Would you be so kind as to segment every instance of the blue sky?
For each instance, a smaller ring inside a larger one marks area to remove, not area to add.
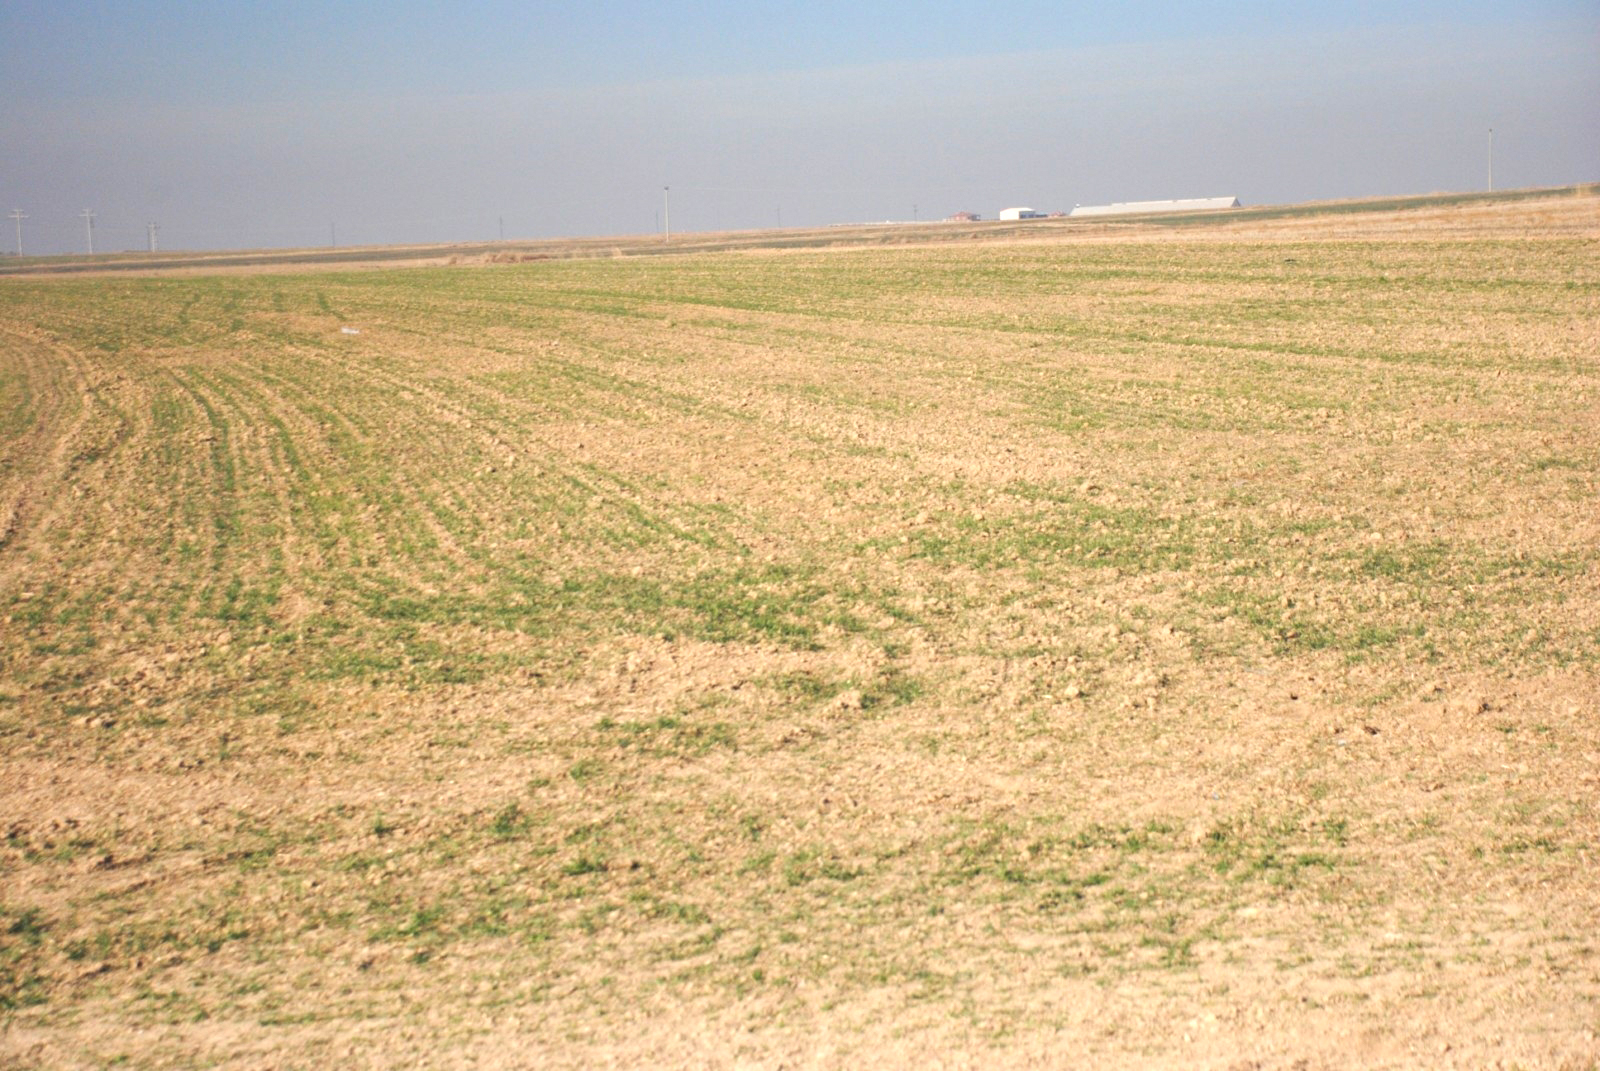
[[[96,211],[96,249],[142,248],[153,220],[167,249],[290,245],[377,243],[645,232],[660,228],[661,187],[671,184],[674,231],[940,217],[963,208],[990,216],[1011,203],[1049,210],[1102,201],[1229,194],[1256,203],[1483,188],[1492,126],[1497,187],[1600,181],[1600,3],[1563,2],[1130,4],[1018,3],[482,3],[166,3],[5,0],[0,26],[0,211],[23,210],[27,252],[82,250],[84,207]]]

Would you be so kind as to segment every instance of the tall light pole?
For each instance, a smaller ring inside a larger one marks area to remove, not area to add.
[[[157,234],[159,230],[159,225],[154,222],[147,223],[148,245],[148,250],[152,253],[156,252],[158,247]]]
[[[1493,129],[1490,128],[1488,134],[1488,191],[1493,192]]]
[[[94,251],[92,238],[93,232],[93,222],[96,214],[91,210],[86,208],[80,213],[80,217],[84,219],[86,226],[86,232],[88,253],[92,255]]]
[[[20,258],[23,254],[21,221],[29,217],[19,209],[14,209],[9,217],[15,221],[16,229],[16,238],[17,254]]]
[[[663,217],[664,223],[664,240],[670,242],[670,187],[663,186],[664,200]]]

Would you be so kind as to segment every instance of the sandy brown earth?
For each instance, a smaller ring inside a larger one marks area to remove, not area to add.
[[[1044,230],[899,245],[316,271],[0,281],[0,1065],[27,1067],[1595,1067],[1600,1061],[1600,258],[1600,199],[1592,194],[1186,224]]]

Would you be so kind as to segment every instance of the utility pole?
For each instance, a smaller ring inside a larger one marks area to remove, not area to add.
[[[14,220],[16,225],[16,238],[17,254],[20,258],[23,254],[21,221],[29,217],[19,209],[14,209],[10,214],[10,218]]]
[[[1488,135],[1488,192],[1493,192],[1493,129],[1490,127]]]
[[[154,222],[147,223],[148,245],[148,250],[152,253],[156,252],[158,247],[157,234],[159,230],[159,225]]]
[[[499,238],[503,243],[504,239],[504,223],[503,216],[499,216]]]
[[[915,203],[913,206],[913,219],[914,223],[919,221],[918,218],[918,207]]]
[[[80,214],[80,218],[84,219],[86,226],[87,245],[89,254],[93,255],[93,222],[96,214],[91,210],[86,208]]]
[[[663,189],[664,195],[664,206],[663,210],[664,228],[664,236],[666,241],[670,242],[670,187],[664,185]]]

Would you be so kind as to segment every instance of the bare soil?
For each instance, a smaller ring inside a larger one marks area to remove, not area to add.
[[[758,248],[426,265],[0,279],[0,1064],[22,1067],[1456,1067],[1594,1068],[1600,1061],[1600,303],[1600,197],[1566,196],[987,233],[848,248]]]

